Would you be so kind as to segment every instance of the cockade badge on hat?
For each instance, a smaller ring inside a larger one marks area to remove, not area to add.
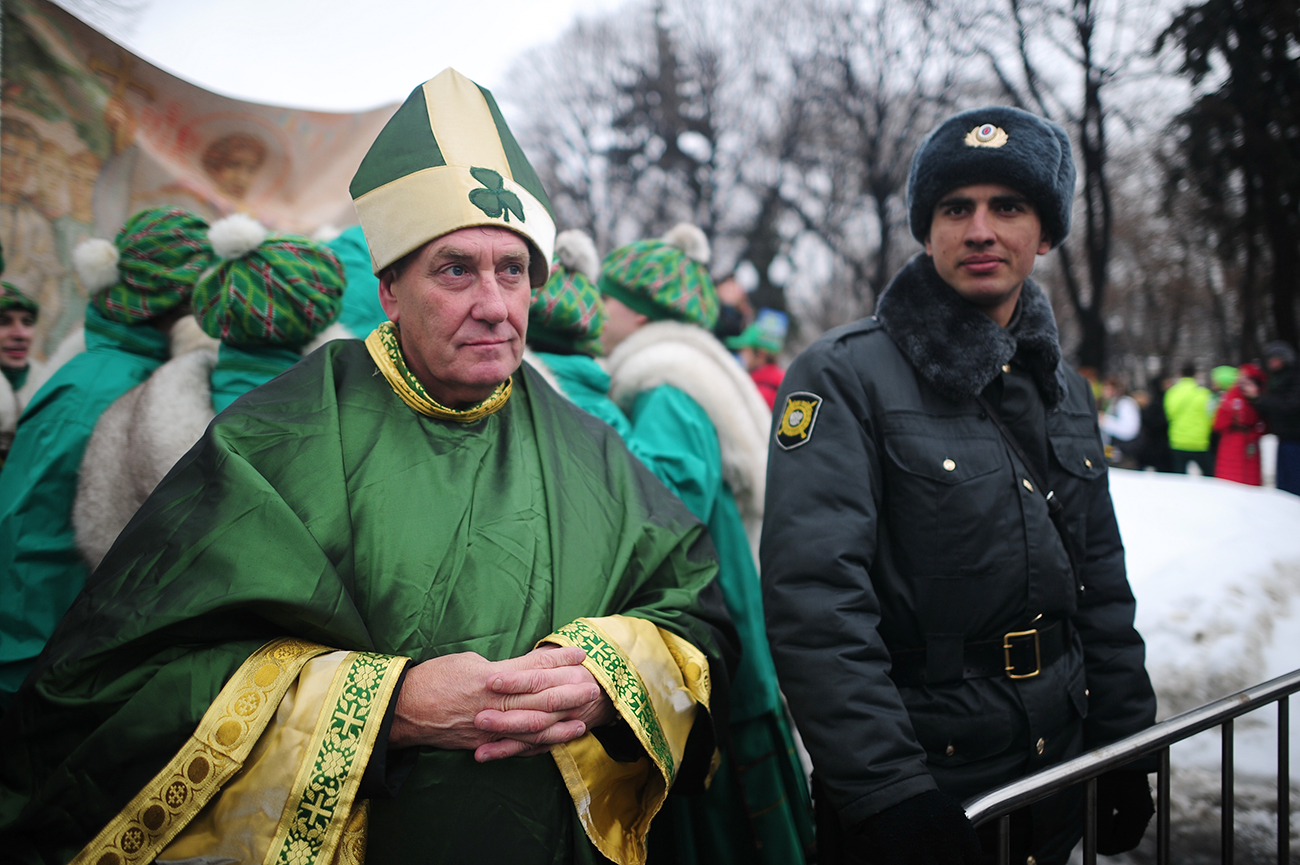
[[[967,146],[980,147],[1000,148],[1008,142],[1009,136],[1003,129],[992,124],[983,124],[973,129],[966,135],[964,142]]]

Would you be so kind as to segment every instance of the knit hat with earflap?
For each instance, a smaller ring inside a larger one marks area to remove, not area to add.
[[[914,237],[923,244],[929,233],[935,208],[942,196],[961,186],[994,183],[1010,187],[1031,200],[1054,248],[1069,234],[1076,173],[1068,134],[1056,124],[1019,109],[1000,105],[967,111],[949,118],[922,141],[913,159],[908,180],[908,205],[910,229]]]
[[[528,343],[544,351],[556,349],[594,356],[600,353],[600,335],[605,317],[603,303],[595,282],[598,277],[600,261],[594,244],[590,237],[580,231],[570,230],[558,234],[555,244],[555,259],[549,280],[535,294],[529,310]]]
[[[0,312],[15,310],[27,312],[36,317],[39,313],[39,305],[15,286],[7,282],[0,282]]]
[[[273,234],[249,216],[237,214],[215,223],[209,233],[213,249],[221,261],[202,276],[195,288],[193,299],[194,313],[205,333],[234,347],[275,346],[298,349],[309,342],[338,317],[346,284],[341,264],[328,247],[299,236]]]
[[[74,266],[97,311],[110,320],[130,325],[157,319],[189,301],[194,285],[212,262],[212,249],[207,237],[208,225],[201,217],[180,208],[161,207],[144,210],[131,217],[112,242],[97,238],[85,240],[74,251]]]
[[[520,235],[530,246],[529,280],[534,288],[542,286],[548,278],[556,231],[550,203],[534,170],[513,137],[490,93],[453,69],[447,69],[414,90],[381,131],[363,159],[349,187],[369,247],[375,274],[431,240],[465,227],[486,226],[509,229]]]
[[[708,240],[698,227],[682,222],[659,239],[639,241],[616,249],[605,259],[598,286],[602,294],[609,295],[654,321],[670,319],[698,325],[711,330],[718,318],[719,304],[717,293],[707,268],[710,252]]]

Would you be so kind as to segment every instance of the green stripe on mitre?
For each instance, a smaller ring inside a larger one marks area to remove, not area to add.
[[[619,300],[633,310],[654,320],[677,320],[711,329],[717,321],[719,305],[716,289],[705,266],[689,257],[680,248],[656,239],[639,241],[616,249],[605,260],[599,282],[600,291]]]
[[[389,182],[420,170],[446,165],[433,134],[422,84],[415,88],[382,129],[362,160],[349,188],[351,197],[355,199]]]
[[[508,127],[494,99],[488,90],[476,84],[488,106],[514,179],[518,183],[533,194],[554,219],[554,212],[548,197],[538,177]]]
[[[15,286],[7,282],[0,282],[0,312],[14,310],[29,312],[34,316],[39,315],[39,304],[25,294]]]
[[[547,283],[535,293],[529,311],[528,339],[560,346],[567,346],[587,354],[600,354],[600,337],[604,322],[604,311],[599,290],[583,274],[556,264]]]

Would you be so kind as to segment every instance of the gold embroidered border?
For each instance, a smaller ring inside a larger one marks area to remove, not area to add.
[[[621,650],[604,632],[587,619],[579,618],[545,638],[542,642],[576,646],[588,653],[584,664],[613,701],[620,714],[628,723],[670,786],[675,777],[676,767],[672,753],[651,701],[649,693],[638,672]]]
[[[459,410],[448,408],[429,397],[422,385],[409,370],[402,355],[396,330],[392,322],[383,322],[366,338],[365,345],[372,358],[396,394],[414,411],[429,417],[461,423],[472,423],[497,411],[507,402],[512,390],[512,378],[507,378],[483,401],[467,409]]]
[[[265,865],[309,865],[332,862],[337,847],[355,821],[352,807],[393,690],[408,659],[369,653],[351,653],[336,672],[287,803],[264,861]]]
[[[308,660],[331,650],[325,647],[284,637],[270,642],[253,653],[227,682],[201,720],[196,731],[178,753],[72,861],[72,865],[142,865],[151,861],[242,766],[259,737],[275,714],[283,696]]]

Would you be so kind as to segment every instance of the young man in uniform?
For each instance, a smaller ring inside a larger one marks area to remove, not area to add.
[[[1086,382],[1062,361],[1051,307],[1029,276],[1036,261],[1068,234],[1075,174],[1068,139],[1060,128],[1019,110],[996,107],[962,113],[946,121],[920,145],[908,179],[911,232],[926,248],[902,269],[879,300],[876,316],[833,330],[804,352],[789,369],[777,404],[762,548],[762,575],[769,636],[783,691],[815,764],[820,853],[830,861],[885,863],[975,863],[995,850],[994,835],[974,832],[961,801],[1151,725],[1155,711],[1102,453],[1094,401]],[[1081,831],[1081,792],[1076,789],[1032,805],[1012,818],[1013,862],[1065,862]],[[1144,767],[1114,771],[1099,780],[1099,849],[1110,854],[1136,845],[1153,810]]]

